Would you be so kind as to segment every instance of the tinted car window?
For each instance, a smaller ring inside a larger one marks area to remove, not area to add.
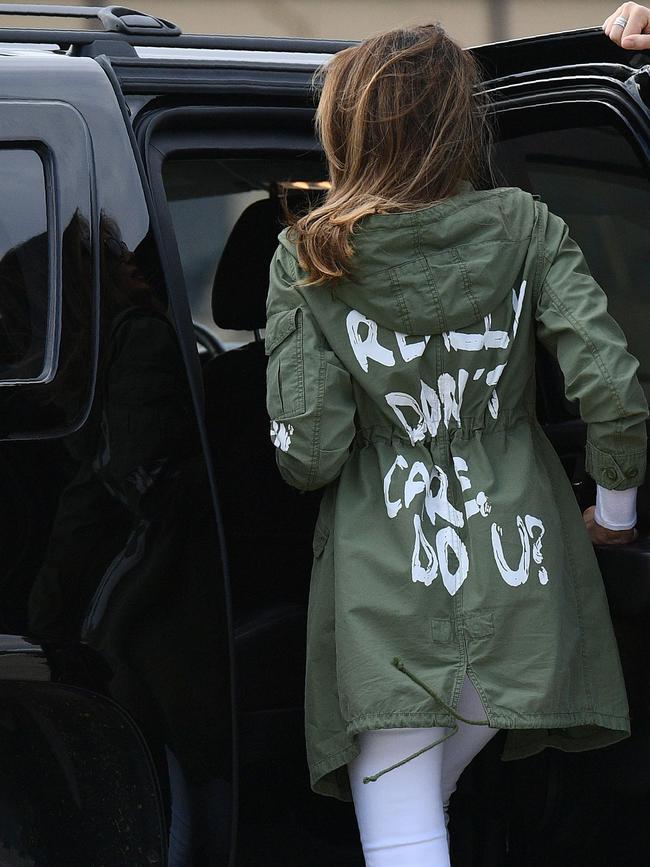
[[[2,149],[0,153],[0,195],[3,201],[14,205],[0,211],[0,383],[5,384],[50,380],[54,372],[55,362],[55,325],[48,284],[48,249],[45,181],[42,161],[38,153],[29,149]]]
[[[324,167],[318,163],[307,164],[280,158],[252,159],[213,158],[177,159],[170,157],[163,166],[163,179],[194,321],[214,333],[225,350],[235,348],[253,339],[252,332],[223,330],[213,322],[211,303],[214,279],[221,256],[230,234],[241,215],[253,203],[283,189],[287,184],[294,193],[312,187],[317,194],[319,184],[324,184]],[[256,239],[251,237],[250,254],[254,257],[256,250]]]
[[[624,330],[631,350],[640,361],[640,379],[650,395],[650,343],[647,339],[647,326],[650,316],[650,248],[648,244],[648,216],[650,212],[650,184],[645,161],[622,126],[595,121],[593,116],[585,126],[576,124],[575,111],[569,106],[575,123],[567,127],[532,131],[506,138],[496,147],[496,164],[508,183],[520,186],[540,196],[551,210],[566,219],[571,235],[582,249],[593,275],[608,295],[610,311]],[[512,125],[511,119],[506,125],[506,133]],[[544,112],[537,115],[543,122]]]

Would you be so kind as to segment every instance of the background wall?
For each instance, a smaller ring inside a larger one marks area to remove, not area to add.
[[[439,21],[464,46],[508,38],[590,26],[599,26],[618,4],[616,0],[491,0],[128,0],[125,5],[174,21],[187,33],[207,33],[317,37],[359,39],[376,32],[409,23]],[[66,20],[43,19],[37,23],[36,19],[20,19],[20,26],[70,27]],[[19,19],[0,17],[0,26],[15,26]],[[68,0],[68,5],[85,5]]]

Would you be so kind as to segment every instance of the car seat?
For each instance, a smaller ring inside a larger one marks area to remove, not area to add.
[[[220,354],[205,364],[204,375],[207,426],[225,531],[232,589],[238,681],[242,685],[241,706],[245,710],[302,705],[304,694],[304,671],[306,616],[312,558],[312,538],[321,492],[298,492],[283,481],[278,471],[269,431],[270,423],[266,410],[266,358],[260,332],[265,326],[269,268],[281,228],[277,200],[269,198],[252,203],[241,215],[226,244],[214,280],[212,307],[215,324],[225,329],[253,331],[257,339],[242,347]]]

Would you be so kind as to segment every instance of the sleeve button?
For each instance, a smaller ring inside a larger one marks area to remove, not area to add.
[[[609,480],[614,481],[617,479],[617,475],[616,470],[610,467],[611,468],[606,468],[604,472],[605,477]]]
[[[638,476],[638,470],[634,468],[632,468],[626,471],[626,477],[632,479]]]

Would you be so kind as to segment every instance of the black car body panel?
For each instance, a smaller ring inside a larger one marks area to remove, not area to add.
[[[0,786],[0,864],[78,867],[138,865],[362,865],[353,807],[312,795],[307,780],[302,713],[305,621],[313,520],[319,495],[297,496],[273,479],[266,450],[249,467],[240,461],[244,448],[265,439],[264,360],[259,339],[228,352],[204,312],[210,308],[223,328],[258,333],[263,326],[264,260],[256,270],[260,281],[230,300],[211,291],[214,256],[201,265],[211,299],[187,262],[224,243],[244,203],[221,223],[205,224],[220,202],[265,193],[283,178],[315,187],[326,168],[313,134],[312,72],[329,55],[352,43],[334,41],[0,29],[0,143],[7,166],[0,185],[10,183],[9,166],[30,166],[4,220],[19,216],[3,243],[0,273],[17,302],[4,312],[21,325],[0,355],[0,380],[31,378],[43,359],[35,350],[50,337],[50,377],[0,389],[3,568],[0,572],[0,718],[3,728]],[[639,203],[650,180],[649,56],[626,53],[593,29],[474,48],[488,77],[500,141],[494,156],[505,181],[528,186],[564,214],[620,315],[646,303],[640,285],[632,298],[620,290],[638,271],[620,273],[596,237],[601,215],[584,191],[612,199],[602,212],[639,244]],[[454,863],[462,867],[646,864],[650,849],[644,814],[650,804],[650,715],[647,680],[650,555],[650,512],[645,488],[639,500],[641,539],[633,545],[599,552],[622,655],[634,722],[634,737],[614,747],[575,757],[553,751],[503,767],[497,738],[464,775],[453,803]],[[539,412],[584,507],[593,501],[594,488],[584,471],[584,427],[563,398],[558,370],[540,356]],[[643,326],[637,313],[628,321],[645,372]],[[59,47],[26,55],[19,45],[38,42]],[[639,245],[640,268],[650,263]]]
[[[5,847],[42,864],[162,864],[166,847],[160,813],[169,800],[166,749],[175,763],[176,786],[200,789],[208,780],[221,804],[222,823],[202,828],[204,857],[227,857],[230,836],[233,757],[228,609],[208,468],[201,449],[199,397],[191,390],[191,370],[185,365],[176,307],[170,300],[151,225],[150,211],[128,128],[114,90],[104,70],[93,59],[46,56],[0,57],[1,89],[33,116],[22,120],[21,137],[39,141],[62,176],[50,189],[56,221],[61,221],[70,243],[63,248],[76,267],[50,269],[49,290],[56,294],[77,333],[61,340],[54,395],[36,393],[37,385],[14,390],[4,418],[34,417],[31,441],[25,429],[0,448],[4,498],[3,632],[32,637],[42,651],[26,653],[23,639],[4,638],[3,693],[9,730],[19,731],[18,702],[38,715],[52,705],[50,754],[43,743],[41,759],[69,781],[68,798],[77,790],[77,776],[108,796],[117,779],[137,802],[121,821],[90,798],[75,796],[76,804],[44,827],[44,815],[52,817],[51,798],[64,801],[17,762],[5,763],[3,782],[18,804],[34,803],[34,815],[6,817]],[[42,431],[41,419],[57,408],[58,394],[67,399],[73,384],[90,376],[93,402],[85,421],[77,415],[57,430]],[[47,262],[34,274],[17,247],[18,268],[11,271],[12,286],[29,294],[32,280],[47,285]],[[56,113],[66,135],[65,148],[40,136],[44,105]],[[65,158],[86,144],[92,159],[66,167]],[[77,181],[85,190],[86,201],[68,202]],[[82,357],[76,349],[97,331]],[[86,305],[99,292],[97,315]],[[79,131],[70,124],[68,112],[81,119]],[[34,689],[17,687],[35,675]],[[121,753],[122,770],[111,756],[116,749]],[[102,739],[93,730],[102,716]],[[48,253],[42,244],[30,256]],[[100,777],[113,767],[118,777]],[[77,722],[86,713],[88,725]]]

